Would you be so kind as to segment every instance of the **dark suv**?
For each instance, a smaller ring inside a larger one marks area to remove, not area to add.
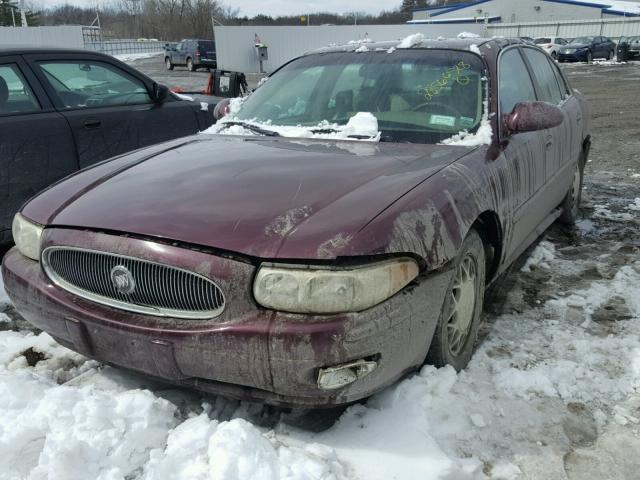
[[[174,47],[169,47],[165,52],[165,63],[168,70],[172,70],[177,65],[186,66],[189,71],[194,71],[200,68],[205,68],[209,69],[217,67],[215,43],[211,40],[189,39],[184,39]]]

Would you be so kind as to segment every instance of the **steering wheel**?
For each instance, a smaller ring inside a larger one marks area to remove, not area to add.
[[[413,111],[419,111],[427,107],[440,107],[445,110],[457,117],[461,117],[463,115],[456,108],[448,104],[440,102],[426,102],[416,106],[411,109]]]

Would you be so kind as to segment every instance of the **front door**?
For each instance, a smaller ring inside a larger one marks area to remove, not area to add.
[[[10,240],[10,229],[13,216],[24,202],[44,188],[78,169],[78,163],[73,138],[69,127],[63,116],[56,112],[38,82],[20,57],[0,57],[0,244]]]

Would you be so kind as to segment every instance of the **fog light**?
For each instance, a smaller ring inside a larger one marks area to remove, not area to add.
[[[333,367],[321,368],[318,375],[318,387],[327,390],[336,389],[350,384],[365,377],[373,371],[377,366],[377,361],[367,361],[362,359],[356,361]]]

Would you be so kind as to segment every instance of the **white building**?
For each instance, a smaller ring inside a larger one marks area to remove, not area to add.
[[[473,0],[466,3],[454,5],[416,9],[413,13],[413,19],[407,23],[438,23],[451,24],[504,22],[508,23],[525,22],[546,22],[576,20],[585,20],[607,18],[640,17],[640,2],[629,0],[622,1],[596,0]]]

